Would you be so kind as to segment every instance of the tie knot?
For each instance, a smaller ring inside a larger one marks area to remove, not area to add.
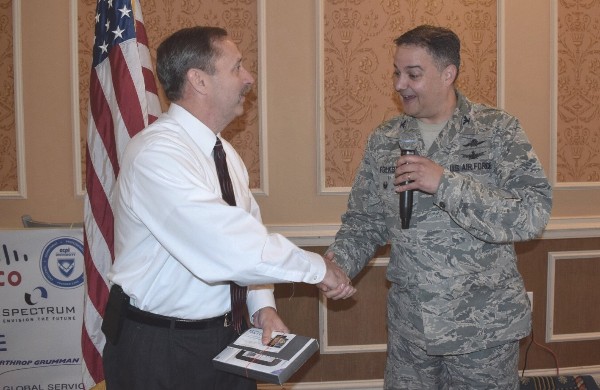
[[[217,137],[216,142],[214,148],[215,149],[221,149],[223,148],[222,143],[219,137]]]

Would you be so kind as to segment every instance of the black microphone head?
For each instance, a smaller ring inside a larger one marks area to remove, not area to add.
[[[419,140],[416,132],[412,131],[404,131],[400,132],[399,145],[402,150],[409,150],[413,151],[416,150]]]

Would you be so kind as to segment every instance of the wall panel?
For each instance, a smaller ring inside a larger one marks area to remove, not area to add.
[[[552,355],[539,344],[550,349],[557,355],[561,371],[568,372],[600,374],[600,340],[596,339],[583,342],[576,340],[546,341],[546,331],[548,316],[546,305],[551,288],[548,282],[548,258],[551,253],[565,255],[557,262],[559,268],[557,274],[560,280],[554,293],[557,304],[554,306],[558,329],[562,332],[585,331],[597,331],[600,320],[597,308],[600,307],[600,295],[596,292],[600,246],[600,237],[581,239],[541,239],[516,244],[519,269],[524,278],[526,289],[534,294],[533,332],[534,344],[530,336],[521,341],[520,370],[525,367],[525,353],[528,347],[526,371],[536,374],[551,374],[557,370]],[[352,282],[359,290],[351,300],[326,304],[327,322],[328,351],[312,358],[302,370],[291,378],[290,382],[323,382],[324,386],[329,382],[382,380],[385,361],[385,346],[380,352],[360,351],[363,344],[378,343],[386,338],[384,317],[388,285],[383,274],[385,267],[370,264]],[[317,329],[320,296],[314,286],[296,285],[276,285],[277,306],[282,317],[294,332],[311,335],[323,341],[323,334]],[[388,248],[382,248],[373,262],[386,263],[388,254]],[[327,246],[305,247],[305,249],[324,254]],[[368,385],[380,386],[379,381]],[[583,251],[571,251],[580,247]]]
[[[600,273],[600,251],[568,251],[564,252],[548,252],[547,304],[546,306],[547,314],[546,341],[550,342],[567,341],[596,340],[600,339],[600,311],[592,309],[600,302],[600,292],[597,287]]]
[[[600,84],[600,31],[598,27],[600,20],[600,6],[599,2],[563,1],[554,0],[556,10],[556,69],[555,80],[557,92],[556,107],[557,118],[556,141],[556,182],[562,187],[595,186],[600,188],[600,93],[598,88]]]
[[[321,110],[320,139],[320,190],[326,193],[343,193],[350,187],[363,154],[363,150],[370,132],[383,121],[397,115],[402,110],[401,103],[393,87],[393,56],[395,48],[393,41],[401,32],[424,23],[452,28],[461,39],[461,68],[457,83],[459,88],[474,101],[495,105],[497,101],[498,8],[502,2],[491,1],[467,2],[458,1],[421,3],[407,0],[392,2],[382,2],[375,5],[369,2],[353,2],[317,1],[320,40],[319,65],[320,69],[319,96]]]
[[[251,91],[246,97],[244,115],[235,119],[223,132],[224,137],[232,143],[246,164],[250,177],[250,187],[259,191],[263,190],[261,179],[261,158],[266,158],[260,142],[265,128],[260,129],[260,97],[265,91],[259,87],[266,82],[261,76],[265,74],[259,67],[259,45],[264,45],[264,38],[258,23],[263,2],[258,0],[242,1],[215,0],[207,2],[191,2],[183,0],[158,0],[150,2],[142,2],[144,21],[150,44],[151,54],[154,65],[156,60],[156,48],[165,38],[178,29],[198,25],[212,25],[226,28],[230,36],[238,46],[244,57],[244,65],[254,76],[256,81]],[[77,102],[79,107],[78,119],[81,147],[81,179],[83,184],[85,179],[85,148],[89,95],[89,76],[93,49],[90,44],[93,40],[94,30],[94,16],[96,0],[85,0],[74,2],[77,9],[77,48],[79,89]],[[156,80],[163,110],[167,109],[169,104],[157,78]]]
[[[20,198],[26,196],[26,185],[24,165],[25,161],[25,153],[23,139],[23,119],[21,51],[22,47],[21,32],[21,0],[1,0],[0,5],[0,151],[0,199]]]
[[[516,245],[519,262],[519,268],[524,277],[526,289],[533,292],[533,336],[538,343],[552,349],[558,357],[561,368],[576,367],[591,367],[587,370],[600,371],[600,339],[586,341],[568,340],[549,342],[547,331],[551,315],[548,310],[548,303],[554,298],[554,318],[559,319],[558,325],[562,332],[570,332],[574,329],[586,329],[590,331],[597,331],[599,318],[596,308],[600,306],[599,295],[594,291],[585,290],[585,286],[597,277],[597,254],[600,249],[600,237],[592,237],[577,239],[558,239],[536,240]],[[546,350],[533,345],[530,350],[527,366],[529,370],[543,369],[550,370],[556,366],[552,357]],[[566,254],[565,258],[557,261],[560,273],[556,276],[561,288],[555,288],[548,282],[549,258],[551,253]],[[523,340],[521,347],[521,367],[523,362],[526,345],[531,341],[531,336]],[[576,252],[593,254],[590,257],[578,258],[572,254]],[[582,281],[581,285],[576,281]]]

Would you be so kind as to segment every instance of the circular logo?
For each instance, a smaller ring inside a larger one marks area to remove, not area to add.
[[[60,237],[49,242],[42,251],[40,266],[43,277],[51,284],[60,288],[75,288],[84,283],[83,244],[78,240],[71,237]]]
[[[24,294],[24,298],[26,303],[31,306],[35,305],[39,302],[40,298],[47,299],[48,297],[48,293],[47,291],[44,287],[40,286],[33,289],[32,293],[26,293]]]

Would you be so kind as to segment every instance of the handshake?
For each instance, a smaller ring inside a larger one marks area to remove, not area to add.
[[[344,271],[335,263],[333,259],[334,255],[333,252],[329,252],[324,256],[324,260],[326,267],[326,271],[325,276],[321,282],[316,285],[324,294],[328,298],[336,300],[339,299],[345,299],[351,296],[356,292],[356,288],[351,285],[351,281]]]

